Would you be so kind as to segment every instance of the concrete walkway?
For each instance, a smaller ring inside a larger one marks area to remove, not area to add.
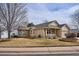
[[[16,55],[20,56],[24,55],[25,56],[29,55],[28,56],[34,55],[38,56],[36,55],[40,56],[49,55],[47,56],[52,55],[79,55],[79,46],[74,46],[70,47],[39,47],[25,48],[0,48],[0,55],[8,55],[6,56],[11,55],[9,56],[13,55],[11,56],[15,55],[16,57]]]

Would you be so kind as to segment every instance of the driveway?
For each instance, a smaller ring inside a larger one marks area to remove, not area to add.
[[[10,56],[12,55],[13,56],[28,56],[26,55],[31,56],[31,55],[36,56],[43,56],[48,55],[46,56],[59,55],[79,55],[79,46],[74,46],[70,47],[34,47],[30,48],[32,47],[28,48],[0,48],[0,55],[5,56],[3,55]]]

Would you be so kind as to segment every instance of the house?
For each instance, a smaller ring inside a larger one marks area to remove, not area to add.
[[[1,34],[1,38],[8,38],[8,34],[7,31],[2,31]]]
[[[57,36],[56,37],[66,38],[66,34],[69,33],[70,30],[67,24],[60,24],[56,21],[51,21],[49,22],[48,22],[40,24],[35,25],[31,27],[23,28],[19,28],[18,31],[18,35],[21,37],[43,37],[44,38]]]
[[[1,32],[1,38],[8,38],[8,32],[5,30]],[[18,36],[18,31],[17,30],[13,30],[11,33],[11,37],[13,34],[14,33],[16,33],[14,34]]]

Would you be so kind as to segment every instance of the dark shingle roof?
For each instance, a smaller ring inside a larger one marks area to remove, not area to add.
[[[60,28],[65,25],[69,28],[68,29],[70,28],[66,25],[68,24],[60,24],[55,20],[53,21],[52,21],[40,24],[35,25],[34,27],[48,27],[48,23],[49,24],[53,22],[57,23],[59,27]]]
[[[66,24],[60,24],[60,28],[64,26],[65,26],[69,29],[70,29],[68,25]]]
[[[59,25],[57,21],[51,21],[49,22],[48,22],[40,24],[35,25],[35,27],[48,27],[48,23],[49,24],[53,22],[57,23],[59,27]]]
[[[60,24],[60,28],[61,27],[67,24]]]

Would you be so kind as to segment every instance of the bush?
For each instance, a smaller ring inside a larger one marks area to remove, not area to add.
[[[34,36],[32,37],[29,38],[31,39],[35,39],[37,37]]]
[[[11,37],[17,38],[18,36],[18,34],[17,36],[14,32]]]
[[[10,41],[10,39],[0,39],[0,42],[3,42]]]
[[[38,34],[38,38],[41,38],[43,36],[39,35]]]
[[[76,34],[72,33],[68,33],[67,35],[66,33],[66,38],[75,38],[76,36]]]
[[[73,38],[61,38],[63,39],[59,39],[59,41],[71,42],[75,42],[79,39]]]
[[[79,40],[76,38],[75,39],[76,35],[77,34],[72,33],[68,33],[67,35],[66,33],[66,38],[58,39],[61,41],[72,42]]]
[[[54,34],[53,39],[56,39],[58,37],[55,35]]]

